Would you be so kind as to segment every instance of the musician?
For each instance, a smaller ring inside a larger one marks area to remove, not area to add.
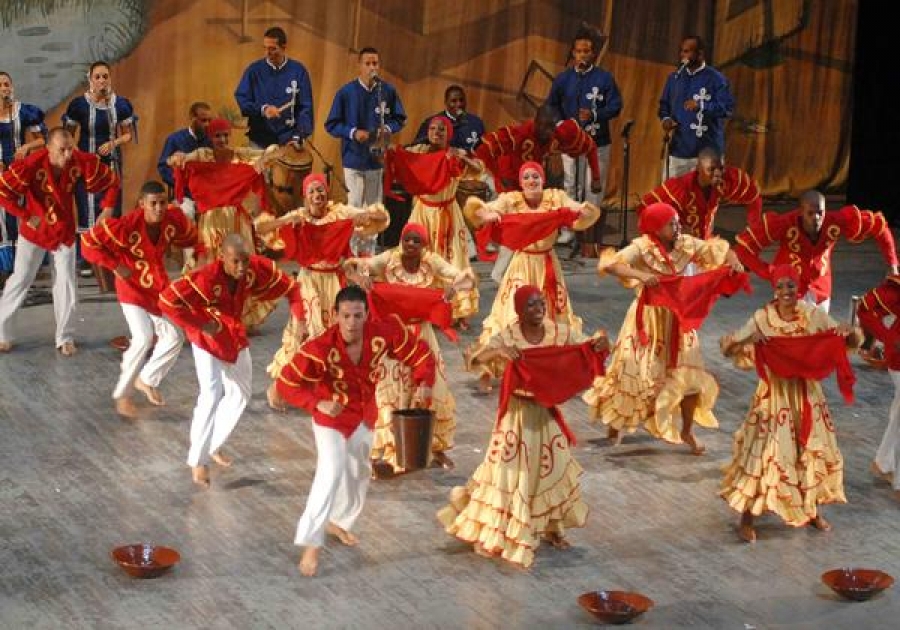
[[[0,72],[0,174],[15,160],[24,159],[29,153],[44,146],[45,142],[46,127],[44,123],[44,112],[37,106],[15,100],[13,81],[7,72]],[[0,208],[0,290],[13,269],[14,250],[18,232],[17,219]]]
[[[199,101],[191,104],[189,111],[190,122],[188,127],[175,131],[166,138],[163,149],[158,160],[157,169],[164,183],[174,190],[175,183],[172,169],[168,162],[168,158],[176,152],[189,153],[203,147],[211,148],[212,144],[207,131],[210,122],[213,118],[212,108],[205,102]],[[186,209],[182,204],[182,209],[192,219],[194,210],[192,200]]]
[[[449,147],[461,149],[472,154],[481,142],[481,138],[485,133],[485,127],[482,119],[466,110],[467,102],[465,90],[461,86],[453,84],[447,87],[444,94],[445,110],[427,117],[421,124],[412,145],[428,143],[428,128],[432,119],[438,116],[444,116],[450,120],[453,126],[453,134],[449,141]]]
[[[135,138],[137,117],[129,100],[113,92],[110,66],[105,61],[95,61],[90,67],[88,74],[89,90],[70,102],[62,119],[64,126],[74,134],[78,128],[78,150],[97,154],[103,163],[113,169],[121,180],[123,172],[122,146],[131,142]],[[100,197],[79,188],[76,197],[78,208],[78,232],[86,232],[100,219]],[[117,215],[121,213],[121,195],[115,202],[113,212]]]
[[[303,306],[298,285],[290,277],[279,270],[273,261],[249,253],[252,246],[237,234],[230,234],[224,241],[217,260],[171,283],[160,295],[159,306],[165,316],[184,329],[192,345],[199,388],[198,400],[194,409],[190,433],[191,443],[187,462],[192,468],[193,482],[205,487],[209,486],[209,461],[228,467],[232,460],[219,450],[238,422],[250,398],[252,381],[252,363],[246,331],[241,321],[245,301],[252,296],[267,301],[284,297],[288,300],[299,336],[305,335]]]
[[[661,120],[663,132],[668,138],[668,162],[663,165],[663,180],[685,174],[696,166],[698,155],[703,148],[711,147],[724,156],[724,126],[734,109],[734,99],[727,79],[705,61],[705,44],[699,36],[689,35],[682,40],[680,50],[681,67],[668,76],[659,103],[658,116]]]
[[[141,391],[152,405],[161,406],[166,403],[157,387],[173,366],[183,345],[183,337],[179,329],[163,317],[158,304],[159,293],[169,284],[164,258],[169,245],[194,246],[197,238],[196,227],[178,207],[169,205],[165,187],[158,181],[149,181],[142,186],[137,208],[117,219],[113,218],[96,225],[81,237],[84,256],[88,261],[114,271],[116,275],[116,293],[131,334],[131,343],[123,355],[120,376],[112,395],[117,413],[126,418],[136,418],[137,410],[131,398],[133,390]]]
[[[283,145],[291,143],[298,147],[313,132],[313,98],[309,76],[304,64],[286,57],[287,35],[281,27],[271,27],[264,33],[263,44],[266,56],[250,64],[244,72],[234,94],[241,113],[248,118],[249,128],[247,135],[253,148],[263,149],[273,144]]]
[[[375,48],[365,47],[358,54],[358,78],[346,84],[335,95],[325,126],[329,134],[341,140],[341,152],[345,182],[348,189],[348,205],[355,207],[365,207],[382,201],[383,150],[389,145],[391,135],[398,133],[406,123],[406,114],[396,88],[381,77],[380,55]]]
[[[54,266],[53,283],[53,299],[56,318],[56,347],[63,356],[72,356],[76,351],[71,323],[71,317],[77,301],[77,282],[75,272],[75,241],[76,229],[73,192],[77,185],[82,185],[85,191],[92,194],[103,194],[101,206],[108,216],[119,194],[119,181],[114,171],[96,155],[77,150],[71,132],[58,126],[49,132],[46,148],[38,150],[24,159],[14,161],[10,167],[0,175],[0,206],[20,219],[20,235],[18,240],[14,272],[7,282],[0,304],[0,353],[11,350],[10,319],[23,302],[46,254],[51,252]]]
[[[595,64],[603,41],[600,35],[588,27],[583,27],[576,33],[570,53],[574,64],[555,77],[547,101],[556,111],[561,120],[574,119],[595,141],[601,188],[595,192],[586,190],[585,181],[587,161],[583,156],[575,158],[563,153],[562,158],[564,172],[564,189],[571,198],[580,201],[587,201],[599,207],[603,197],[603,192],[610,159],[611,141],[609,121],[619,116],[622,108],[622,99],[613,75]],[[597,222],[594,229],[585,234],[587,242],[601,242],[603,222]]]

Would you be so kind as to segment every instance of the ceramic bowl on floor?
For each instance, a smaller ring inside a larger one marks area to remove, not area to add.
[[[131,576],[141,578],[155,578],[172,568],[180,559],[180,554],[172,548],[145,543],[140,543],[116,547],[112,552],[112,556],[119,566]]]
[[[822,581],[836,593],[845,598],[856,601],[865,601],[893,585],[894,581],[893,577],[879,570],[858,568],[839,568],[827,572],[822,575]]]
[[[613,624],[620,624],[627,623],[650,609],[654,605],[652,600],[638,593],[619,591],[590,591],[579,596],[578,603],[602,623]]]

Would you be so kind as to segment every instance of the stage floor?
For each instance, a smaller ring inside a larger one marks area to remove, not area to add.
[[[303,578],[295,567],[300,553],[291,542],[314,473],[315,453],[308,415],[270,412],[265,402],[266,365],[278,345],[287,310],[282,304],[253,340],[254,398],[226,448],[237,460],[231,469],[214,468],[211,490],[194,487],[186,464],[189,420],[197,390],[190,351],[187,346],[162,389],[169,406],[152,410],[141,400],[143,416],[133,423],[117,418],[110,397],[121,355],[106,342],[127,330],[117,304],[86,281],[77,315],[80,352],[71,360],[59,357],[52,345],[52,306],[26,307],[16,319],[17,348],[0,360],[0,628],[588,628],[594,621],[575,603],[579,593],[599,589],[637,590],[655,600],[655,607],[635,622],[638,628],[888,628],[900,617],[900,594],[897,587],[864,604],[841,601],[819,581],[824,570],[845,566],[875,567],[900,577],[899,505],[887,484],[873,478],[868,469],[886,422],[893,390],[888,376],[854,359],[857,404],[845,407],[831,378],[826,385],[845,461],[846,505],[826,506],[823,511],[835,528],[829,533],[786,527],[774,517],[760,518],[756,545],[740,543],[735,532],[737,517],[716,494],[722,471],[731,456],[731,437],[747,409],[757,378],[729,366],[718,353],[717,338],[742,324],[771,294],[768,286],[755,279],[755,294],[720,301],[701,333],[708,366],[720,381],[719,430],[697,432],[709,451],[699,458],[640,433],[611,448],[603,430],[588,423],[585,404],[575,399],[563,411],[580,440],[573,454],[584,468],[583,495],[592,512],[585,528],[569,532],[573,549],[557,552],[543,545],[530,572],[480,556],[444,532],[434,517],[453,486],[463,484],[481,460],[496,412],[496,394],[479,396],[455,346],[442,343],[457,405],[456,470],[430,470],[373,484],[358,529],[362,545],[351,549],[330,542],[322,555],[319,577]],[[572,299],[588,330],[601,326],[615,336],[632,295],[610,278],[597,279],[592,259],[565,263]],[[837,276],[832,315],[846,319],[850,297],[876,285],[886,272],[875,245],[839,245],[834,261]],[[142,540],[175,547],[183,559],[172,572],[152,581],[125,576],[109,557],[113,546]],[[487,278],[482,285],[482,314],[487,312],[497,287]],[[478,322],[459,344],[472,342]],[[722,225],[738,221],[726,211]]]

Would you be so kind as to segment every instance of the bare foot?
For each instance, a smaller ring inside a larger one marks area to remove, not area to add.
[[[699,456],[704,454],[706,450],[706,447],[696,439],[692,432],[681,433],[681,438],[686,445],[690,448],[690,452],[692,455]]]
[[[329,522],[326,527],[326,532],[331,535],[339,539],[341,543],[347,546],[357,546],[359,543],[359,539],[355,535],[331,522]]]
[[[65,357],[70,357],[77,353],[77,347],[73,341],[66,341],[57,348],[61,355]]]
[[[815,528],[821,531],[826,532],[831,531],[832,527],[830,523],[820,515],[818,515],[810,521],[810,525]]]
[[[434,464],[443,468],[447,470],[451,470],[455,468],[455,465],[452,459],[447,456],[445,452],[441,451],[435,451],[432,455],[433,459],[432,460]]]
[[[490,374],[484,374],[479,378],[478,387],[479,392],[484,394],[489,393],[493,390],[492,382],[492,378]]]
[[[220,450],[218,450],[211,455],[211,459],[220,466],[225,467],[230,467],[233,463],[233,458],[225,454]]]
[[[209,467],[204,465],[205,466],[198,466],[192,467],[192,478],[194,483],[208,489],[210,485]]]
[[[274,382],[272,382],[266,390],[266,395],[268,404],[271,409],[281,412],[285,412],[287,408],[285,402],[277,390]]]
[[[115,408],[118,415],[128,419],[134,419],[138,417],[138,410],[129,396],[122,396],[122,397],[115,399]]]
[[[134,388],[144,394],[147,399],[152,405],[159,406],[165,406],[165,401],[158,389],[147,384],[140,378],[137,378],[134,383]]]
[[[12,347],[12,346],[11,342],[0,342],[0,353],[7,353],[11,351]]]
[[[126,336],[123,335],[112,338],[109,342],[111,346],[117,350],[124,352],[130,347],[130,339]]]
[[[561,550],[569,549],[572,546],[566,538],[557,532],[544,533],[543,539],[556,549]]]
[[[756,533],[753,524],[753,514],[746,512],[742,514],[738,529],[738,535],[743,542],[752,543],[756,543]]]
[[[619,446],[622,442],[623,435],[621,431],[612,427],[608,427],[607,434],[607,439],[613,442],[613,446]]]
[[[371,463],[372,470],[371,477],[376,480],[383,480],[390,479],[396,476],[398,473],[391,464],[382,460],[376,460]]]
[[[870,470],[872,474],[886,481],[891,482],[893,481],[893,474],[882,471],[875,461],[873,461],[870,466]]]
[[[298,566],[301,574],[308,577],[312,577],[316,574],[318,566],[319,547],[306,547],[303,552]]]

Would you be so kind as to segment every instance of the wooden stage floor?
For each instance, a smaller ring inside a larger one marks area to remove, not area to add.
[[[753,374],[735,371],[717,353],[718,336],[738,327],[770,294],[768,287],[755,279],[756,294],[720,301],[702,332],[708,365],[721,383],[717,431],[698,431],[709,452],[701,459],[637,433],[618,448],[607,445],[603,430],[588,424],[584,403],[575,399],[564,410],[580,440],[573,453],[585,469],[582,492],[592,510],[586,528],[571,531],[572,550],[558,552],[542,546],[530,572],[479,556],[443,532],[433,514],[481,461],[496,407],[496,395],[477,396],[473,379],[461,371],[461,352],[446,342],[444,352],[459,410],[455,471],[428,470],[390,481],[373,482],[358,530],[362,545],[353,549],[330,544],[322,554],[321,576],[305,580],[296,568],[299,551],[291,542],[314,473],[315,453],[308,416],[270,412],[265,402],[266,364],[276,348],[287,312],[282,305],[253,340],[254,398],[227,446],[237,460],[232,469],[215,469],[211,490],[194,487],[185,461],[196,382],[188,347],[163,387],[169,406],[145,411],[140,421],[124,422],[114,414],[110,394],[118,372],[119,353],[106,342],[127,330],[117,305],[86,282],[77,316],[80,353],[70,360],[59,357],[52,347],[52,306],[25,308],[16,319],[17,348],[0,361],[0,628],[576,628],[594,625],[576,603],[578,593],[596,589],[638,590],[655,600],[655,608],[636,621],[637,628],[889,628],[900,616],[900,592],[895,588],[864,604],[838,600],[818,579],[825,570],[848,565],[876,567],[900,577],[899,507],[888,485],[873,478],[868,469],[885,424],[893,390],[887,373],[874,371],[855,357],[857,403],[845,407],[831,378],[826,384],[845,460],[848,504],[824,508],[834,531],[793,530],[770,516],[759,520],[759,541],[753,546],[737,541],[736,517],[716,495],[722,469],[729,459],[732,433],[741,421],[756,382]],[[615,336],[632,295],[611,279],[597,279],[590,259],[565,264],[572,298],[588,329],[603,325]],[[876,284],[885,272],[875,245],[841,245],[834,259],[838,279],[831,313],[845,319],[850,297]],[[170,573],[156,580],[134,580],[120,571],[108,554],[115,545],[147,540],[179,548],[183,561]],[[482,312],[488,310],[496,286],[487,278],[482,285]]]

